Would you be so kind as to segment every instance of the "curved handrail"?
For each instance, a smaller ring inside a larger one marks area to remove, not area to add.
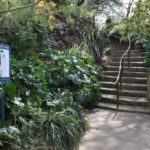
[[[129,61],[130,57],[129,51],[131,46],[131,42],[130,38],[128,38],[129,42],[129,44],[127,50],[126,49],[125,54],[124,52],[120,60],[119,70],[117,78],[114,85],[115,85],[116,89],[117,103],[117,110],[119,107],[119,81],[120,83],[120,89],[123,88],[121,87],[122,85],[121,81],[122,83],[123,69],[123,62],[124,58],[128,53],[128,69],[130,65],[130,59]]]
[[[118,81],[119,83],[119,80],[122,68],[123,59],[125,56],[129,51],[131,46],[131,42],[130,38],[128,38],[129,42],[128,48],[127,49],[125,53],[124,52],[120,60],[120,61],[119,65],[120,63],[119,67],[119,71],[115,84],[116,85]],[[129,57],[128,59],[128,64],[129,62]]]

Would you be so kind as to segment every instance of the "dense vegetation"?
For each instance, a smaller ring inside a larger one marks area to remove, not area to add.
[[[12,76],[12,80],[10,83],[3,87],[5,92],[4,95],[7,100],[7,104],[9,111],[7,114],[7,118],[10,120],[9,127],[3,128],[0,130],[2,141],[8,140],[18,145],[16,146],[18,147],[30,149],[36,147],[44,146],[48,147],[50,146],[56,149],[67,149],[74,148],[79,143],[80,139],[87,128],[87,122],[83,113],[82,109],[80,105],[86,106],[90,106],[94,104],[99,100],[100,96],[99,92],[100,86],[98,82],[98,75],[96,71],[93,67],[91,62],[89,62],[90,56],[79,56],[79,54],[72,50],[66,52],[52,51],[47,50],[40,55],[42,59],[46,59],[45,61],[41,60],[38,56],[29,57],[19,61],[15,59],[12,60],[12,68],[11,72]],[[40,132],[35,132],[38,130]]]
[[[138,0],[135,4],[135,6],[131,11],[129,16],[124,18],[119,24],[109,24],[109,28],[110,34],[116,35],[121,37],[121,41],[129,41],[126,39],[130,38],[132,41],[132,45],[136,47],[136,48],[143,49],[146,51],[145,56],[145,62],[149,67],[150,63],[150,21],[149,17],[150,7],[150,1],[148,0]]]
[[[120,2],[116,0],[77,0],[32,0],[2,0],[0,3],[0,42],[11,45],[11,81],[7,84],[0,83],[0,97],[4,96],[6,101],[6,120],[0,122],[0,149],[8,150],[23,149],[36,149],[67,150],[72,150],[77,149],[80,141],[85,132],[88,128],[88,123],[84,112],[84,108],[92,107],[101,100],[100,86],[101,72],[95,67],[95,63],[100,61],[104,49],[107,45],[109,41],[109,36],[114,35],[120,37],[121,41],[127,41],[129,36],[132,40],[133,46],[146,49],[145,61],[147,65],[150,65],[150,36],[149,32],[150,26],[149,14],[150,8],[150,4],[149,0],[138,0],[134,8],[118,23],[113,22],[111,16],[109,16],[104,27],[100,28],[95,22],[95,14],[102,12],[106,8],[118,5],[121,6]]]
[[[11,81],[7,84],[1,84],[1,96],[5,96],[6,106],[6,120],[0,122],[0,148],[7,150],[8,149],[35,149],[40,148],[44,149],[65,150],[72,150],[77,148],[82,136],[88,128],[88,123],[82,107],[88,108],[95,105],[100,99],[100,85],[99,81],[100,77],[100,73],[94,66],[94,59],[86,53],[82,54],[77,48],[69,48],[63,51],[51,50],[49,46],[52,44],[51,37],[51,32],[56,29],[57,25],[61,25],[59,20],[55,17],[61,14],[65,17],[67,27],[72,27],[76,23],[74,19],[78,16],[87,19],[90,15],[86,13],[86,9],[80,8],[74,5],[69,8],[67,1],[49,1],[51,2],[41,1],[35,5],[30,2],[30,0],[17,0],[11,1],[8,0],[0,2],[1,11],[6,13],[1,13],[0,42],[9,44],[11,47]],[[13,10],[23,6],[28,6],[28,8],[9,12],[4,12],[7,10]]]

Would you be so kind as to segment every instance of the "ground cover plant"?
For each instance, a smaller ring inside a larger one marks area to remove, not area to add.
[[[52,43],[50,34],[54,29],[57,33],[56,26],[61,28],[61,25],[69,27],[64,29],[74,31],[74,25],[84,21],[79,17],[89,19],[90,14],[84,6],[78,7],[76,4],[70,5],[70,1],[63,1],[59,0],[47,1],[43,0],[39,1],[21,0],[15,0],[11,1],[7,0],[2,0],[0,3],[1,12],[0,10],[0,42],[9,44],[11,47],[11,80],[7,85],[0,83],[0,97],[4,96],[6,103],[6,121],[0,121],[0,149],[8,150],[25,149],[29,150],[32,149],[70,150],[77,149],[80,141],[85,132],[88,128],[88,123],[84,112],[84,108],[92,107],[99,102],[101,97],[99,80],[101,79],[101,72],[96,69],[94,65],[94,58],[88,54],[81,54],[81,52],[76,49],[70,48],[63,51],[53,50],[49,49],[49,45]],[[59,21],[59,13],[66,18]],[[18,9],[23,6],[29,6],[25,9]],[[65,31],[61,29],[59,35]],[[17,7],[18,11],[8,11],[16,9]],[[55,37],[57,42],[57,37]]]
[[[77,147],[82,136],[87,129],[88,125],[81,106],[87,107],[92,106],[100,100],[100,86],[99,82],[100,74],[93,67],[93,59],[89,55],[82,56],[73,50],[69,50],[64,52],[48,50],[38,55],[20,60],[12,59],[12,68],[11,72],[12,78],[11,82],[5,86],[2,86],[7,103],[7,120],[11,121],[5,124],[1,124],[0,137],[1,144],[4,148],[7,144],[6,150],[8,146],[12,149],[22,148],[26,149],[30,149],[38,147],[47,147],[58,150],[62,149],[67,150],[73,149]]]
[[[94,24],[95,25],[90,25],[84,33],[83,36],[83,40],[86,46],[86,48],[89,54],[91,54],[95,59],[95,61],[99,62],[101,60],[101,56],[102,56],[104,50],[108,44],[109,43],[109,39],[106,31],[102,29],[101,29],[97,26]]]

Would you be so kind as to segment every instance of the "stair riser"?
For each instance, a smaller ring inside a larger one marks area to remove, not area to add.
[[[124,51],[124,53],[127,49],[127,47],[123,47],[113,46],[111,47],[112,51]]]
[[[134,58],[130,57],[130,62],[134,61],[132,62],[139,61],[144,61],[144,57],[132,57]],[[115,61],[120,61],[121,58],[119,57],[112,57],[112,60]],[[124,61],[128,61],[128,58],[126,57],[125,56]]]
[[[126,85],[122,85],[122,89],[129,90],[139,90],[142,91],[140,90],[145,91],[147,90],[147,87],[145,86],[134,86]],[[114,85],[112,84],[103,84],[102,82],[101,86],[107,88],[114,88]]]
[[[146,102],[136,102],[128,101],[120,100],[119,103],[119,105],[124,105],[135,106],[139,106],[148,107],[148,103]],[[102,97],[101,101],[109,104],[117,104],[117,100],[105,98]]]
[[[131,46],[130,55],[130,65],[128,69],[128,54],[126,54],[123,60],[124,64],[123,72],[124,72],[122,80],[122,89],[119,93],[119,110],[116,106],[117,102],[117,97],[116,95],[117,93],[115,85],[116,80],[118,75],[120,63],[121,58],[126,51],[128,47],[128,45],[123,45],[112,43],[112,45],[110,45],[112,49],[111,58],[111,62],[110,60],[109,65],[105,70],[104,76],[102,80],[101,87],[102,96],[101,103],[99,103],[103,105],[99,106],[106,109],[109,107],[113,109],[115,108],[117,111],[122,109],[123,111],[127,111],[129,110],[133,112],[146,113],[148,112],[150,115],[149,107],[149,103],[146,98],[147,88],[147,69],[144,60],[145,51],[143,50],[139,50],[135,49],[135,51]]]
[[[126,50],[128,46],[124,45],[118,45],[120,46],[116,45],[112,45],[108,46],[112,48],[110,49],[121,50]]]
[[[129,107],[128,105],[126,108],[126,105],[120,105],[118,110],[117,106],[116,108],[116,104],[107,105],[107,104],[100,102],[102,103],[97,104],[97,108],[110,110],[120,112],[135,113],[146,115],[150,115],[150,109],[149,111],[148,107],[142,107],[140,106],[141,107],[133,106],[135,107],[131,106]]]
[[[146,52],[142,50],[130,50],[130,54],[134,53],[138,53],[143,54]],[[122,54],[126,52],[126,50],[117,50],[113,49],[112,51],[112,55],[114,53],[118,53]]]
[[[136,77],[134,76],[139,77],[147,77],[147,74],[146,73],[142,73],[130,72],[129,73],[125,72],[124,73],[124,77]],[[105,75],[113,76],[117,76],[118,74],[118,72],[105,72]]]
[[[147,72],[147,69],[145,68],[126,68],[128,67],[124,68],[124,71],[135,72]],[[116,66],[112,67],[113,66],[108,66],[108,70],[111,71],[118,71],[119,69],[119,67],[114,67]]]
[[[130,63],[130,65],[129,63],[130,67],[145,67],[145,64],[143,63]],[[120,63],[118,62],[112,62],[108,65],[113,66],[120,66]],[[128,63],[124,63],[124,66],[127,67],[128,67]]]
[[[120,94],[120,96],[126,96],[139,97],[145,97],[146,95],[146,93],[136,93],[132,92],[132,93],[124,91],[121,91]],[[102,93],[105,94],[109,94],[116,95],[116,91],[103,90],[102,88]]]
[[[130,53],[130,57],[136,57],[139,56],[137,57],[144,56],[144,53]],[[112,53],[112,57],[122,57],[123,53]],[[128,55],[125,56],[128,57]]]
[[[147,80],[143,79],[127,78],[123,78],[122,81],[124,83],[130,83],[143,84],[147,84]],[[103,79],[103,81],[105,81],[108,82],[106,81],[115,82],[116,80],[116,78],[112,78],[105,76]]]

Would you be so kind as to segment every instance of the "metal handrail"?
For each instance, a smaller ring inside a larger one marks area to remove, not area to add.
[[[121,91],[118,91],[122,89],[122,79],[123,75],[124,63],[124,58],[128,53],[128,69],[130,66],[130,51],[129,51],[131,46],[131,42],[130,37],[129,39],[128,37],[129,43],[128,47],[125,53],[124,52],[120,60],[119,70],[117,78],[115,82],[116,92],[116,94],[117,98],[116,96],[117,100],[117,110],[119,107],[119,92]],[[119,84],[120,82],[120,86]]]

